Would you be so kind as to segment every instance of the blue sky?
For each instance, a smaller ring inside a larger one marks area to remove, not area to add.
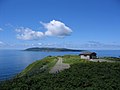
[[[0,49],[19,49],[38,46],[39,47],[63,47],[79,49],[102,49],[100,50],[107,49],[120,49],[120,17],[120,1],[118,0],[0,0]]]

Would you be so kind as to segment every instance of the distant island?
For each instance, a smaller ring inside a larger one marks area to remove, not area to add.
[[[73,49],[61,48],[51,48],[45,47],[41,48],[37,47],[32,47],[34,48],[30,48],[23,50],[26,51],[35,51],[48,52],[81,52],[86,50],[77,50]]]

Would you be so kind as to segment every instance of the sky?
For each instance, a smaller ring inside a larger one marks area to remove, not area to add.
[[[69,48],[77,49],[106,50],[120,50],[120,18],[120,0],[0,0],[0,49],[22,49],[32,47],[50,47]]]

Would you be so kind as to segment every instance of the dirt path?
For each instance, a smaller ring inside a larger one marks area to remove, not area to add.
[[[58,60],[54,67],[48,72],[51,73],[58,73],[58,72],[63,70],[66,69],[70,68],[70,65],[68,64],[64,64],[62,61],[64,60],[60,57],[58,57]]]
[[[89,61],[98,62],[98,61],[101,62],[116,62],[114,61],[102,59],[92,59]]]

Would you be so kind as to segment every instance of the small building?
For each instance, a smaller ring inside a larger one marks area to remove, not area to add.
[[[83,52],[79,55],[81,59],[96,59],[97,58],[97,54],[94,52]]]

